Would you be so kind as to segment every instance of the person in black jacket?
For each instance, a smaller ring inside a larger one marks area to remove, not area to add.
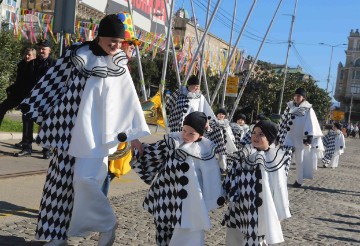
[[[31,90],[33,85],[31,77],[33,74],[34,64],[34,60],[36,57],[36,50],[33,48],[27,48],[24,53],[23,59],[18,63],[17,68],[17,72],[16,81],[6,89],[7,94],[7,98],[0,104],[0,126],[6,113],[6,112],[18,106],[21,102]]]
[[[50,42],[46,40],[42,40],[37,44],[39,51],[39,55],[34,61],[34,67],[32,76],[31,86],[30,90],[27,92],[30,92],[37,82],[45,75],[49,68],[55,64],[55,60],[50,57],[51,48],[50,47]],[[22,140],[21,145],[22,150],[14,155],[17,157],[28,156],[32,154],[33,130],[34,122],[28,118],[23,115],[22,119],[23,123],[23,136]],[[44,159],[50,159],[50,150],[44,147],[42,151]]]

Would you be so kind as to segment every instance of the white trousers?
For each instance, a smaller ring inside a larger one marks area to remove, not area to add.
[[[296,175],[297,179],[296,179],[299,184],[303,184],[304,180],[304,149],[302,148],[295,148],[296,171]]]
[[[239,230],[234,228],[227,228],[226,233],[226,246],[244,246],[246,243],[245,237],[246,235]],[[265,246],[269,244],[266,244],[265,240],[261,242],[260,241],[260,245]]]
[[[173,232],[173,233],[169,246],[201,246],[205,245],[205,235],[204,230],[196,230],[196,231],[188,229],[176,228],[175,228]]]
[[[108,157],[103,158],[76,158],[74,169],[73,185],[74,187],[74,204],[69,228],[68,232],[68,236],[85,236],[92,232],[106,232],[111,230],[115,225],[116,221],[116,217],[109,202],[107,197],[102,192],[101,188],[108,172]]]

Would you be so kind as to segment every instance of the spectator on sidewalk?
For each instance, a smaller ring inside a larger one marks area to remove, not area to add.
[[[31,90],[38,81],[45,75],[49,68],[53,66],[55,62],[53,58],[50,57],[51,50],[50,46],[50,42],[47,40],[43,40],[36,44],[38,45],[39,53],[38,57],[34,60],[34,64],[33,75],[31,76],[32,82]],[[34,122],[33,120],[23,115],[22,119],[23,123],[23,135],[21,145],[22,150],[14,155],[17,157],[30,156],[32,153],[33,134]],[[47,147],[43,147],[42,153],[44,159],[50,159],[50,149]]]
[[[33,73],[34,67],[34,60],[36,57],[36,50],[33,48],[27,48],[24,53],[23,59],[19,62],[17,66],[17,70],[16,81],[6,89],[7,94],[7,98],[0,104],[0,125],[1,125],[5,115],[8,111],[17,107],[26,96],[30,92],[34,85]],[[24,128],[23,131],[24,133]]]

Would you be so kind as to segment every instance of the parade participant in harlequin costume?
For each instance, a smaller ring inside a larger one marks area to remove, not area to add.
[[[287,148],[294,148],[295,154],[294,152],[296,167],[296,181],[293,186],[298,187],[302,186],[304,177],[304,164],[310,165],[312,171],[313,163],[304,163],[304,148],[310,146],[311,146],[313,139],[322,136],[322,132],[315,113],[310,103],[306,99],[306,92],[302,87],[295,90],[294,100],[287,103],[287,106],[282,116],[279,131],[279,135],[277,138],[277,142],[281,145]]]
[[[144,144],[144,155],[136,161],[132,162],[132,167],[147,184],[152,184],[145,198],[143,205],[146,210],[153,215],[156,228],[156,239],[157,245],[171,245],[176,246],[191,245],[195,245],[199,246],[204,245],[204,231],[210,229],[211,225],[209,217],[209,211],[217,208],[219,204],[223,204],[224,200],[221,196],[222,191],[221,184],[220,170],[215,158],[215,144],[202,136],[204,132],[207,122],[207,118],[205,114],[201,112],[192,112],[185,117],[182,132],[171,133],[164,136],[164,139],[152,144]]]
[[[241,140],[240,143],[243,146],[247,144],[250,144],[251,142],[251,137],[253,129],[255,124],[261,120],[269,120],[266,116],[262,114],[259,114],[256,116],[255,123],[251,124],[248,131],[247,132]]]
[[[248,125],[246,123],[246,116],[239,111],[236,111],[233,117],[233,122],[230,123],[230,126],[234,135],[235,139],[235,146],[239,149],[244,145],[240,144],[242,139],[249,130],[250,129]]]
[[[36,233],[37,238],[43,240],[52,240],[45,245],[67,245],[66,239],[71,236],[82,236],[92,232],[100,232],[98,246],[110,245],[114,242],[117,223],[115,215],[108,200],[101,190],[102,185],[107,174],[108,155],[115,151],[119,142],[127,141],[142,151],[142,146],[138,138],[151,133],[145,121],[137,94],[127,67],[127,58],[124,52],[120,50],[124,37],[124,27],[119,15],[113,14],[104,17],[100,22],[96,39],[90,42],[72,46],[65,53],[38,83],[24,102],[28,106],[26,115],[42,126],[36,141],[46,146],[50,146],[55,149],[51,160],[41,202]]]
[[[278,147],[273,144],[277,134],[277,126],[272,122],[268,120],[256,123],[252,133],[252,144],[245,145],[242,149],[232,155],[229,155],[228,160],[231,167],[224,180],[223,185],[225,191],[228,208],[225,214],[222,224],[227,227],[226,238],[226,246],[251,245],[263,245],[279,243],[284,241],[280,221],[291,216],[289,208],[289,204],[287,186],[287,174],[286,170],[290,163],[290,152]]]
[[[227,111],[223,108],[221,108],[216,111],[216,119],[211,119],[209,122],[210,129],[206,132],[205,137],[211,140],[218,145],[216,151],[218,162],[221,169],[223,173],[227,170],[226,158],[227,154],[234,153],[237,149],[235,145],[235,138],[232,132],[228,119],[226,119]]]
[[[334,123],[332,128],[333,129],[329,131],[327,135],[323,137],[323,142],[325,146],[325,155],[323,159],[322,158],[323,166],[326,167],[330,167],[334,168],[339,166],[338,165],[340,155],[344,153],[345,145],[345,139],[343,134],[341,130],[342,128],[341,124],[337,123]]]
[[[188,80],[186,86],[182,86],[182,87],[171,94],[166,103],[166,113],[168,117],[168,121],[170,132],[178,132],[182,130],[182,126],[185,116],[192,112],[196,111],[203,112],[209,117],[215,120],[215,116],[212,109],[200,91],[200,83],[198,79],[194,74]]]
[[[111,180],[127,173],[131,170],[130,163],[132,156],[130,149],[127,143],[122,142],[118,146],[117,151],[113,155],[109,156],[109,160],[108,167],[109,168],[107,177],[105,179],[102,189],[105,195],[109,194],[108,193]],[[124,40],[122,43],[121,48],[124,52],[129,61],[132,57],[135,46],[141,45],[141,41],[136,38],[133,27],[131,16],[128,12],[122,12],[117,14],[119,18],[123,21],[125,31],[124,32]],[[128,66],[129,72],[132,69]],[[123,105],[119,105],[120,108]]]

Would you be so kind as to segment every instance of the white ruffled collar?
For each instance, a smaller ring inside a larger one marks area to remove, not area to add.
[[[193,157],[194,158],[204,160],[208,160],[214,158],[215,154],[215,150],[216,144],[209,140],[203,137],[201,141],[190,143],[184,143],[180,132],[175,132],[169,134],[165,136],[165,138],[168,142],[171,141],[174,146],[176,153],[176,158],[183,161],[189,156]]]
[[[128,62],[126,55],[122,50],[118,53],[113,56],[108,55],[93,41],[91,42],[87,42],[83,44],[74,47],[70,57],[71,61],[81,74],[87,77],[94,76],[103,78],[110,77],[114,77],[122,75],[125,71],[124,66],[126,66]]]

